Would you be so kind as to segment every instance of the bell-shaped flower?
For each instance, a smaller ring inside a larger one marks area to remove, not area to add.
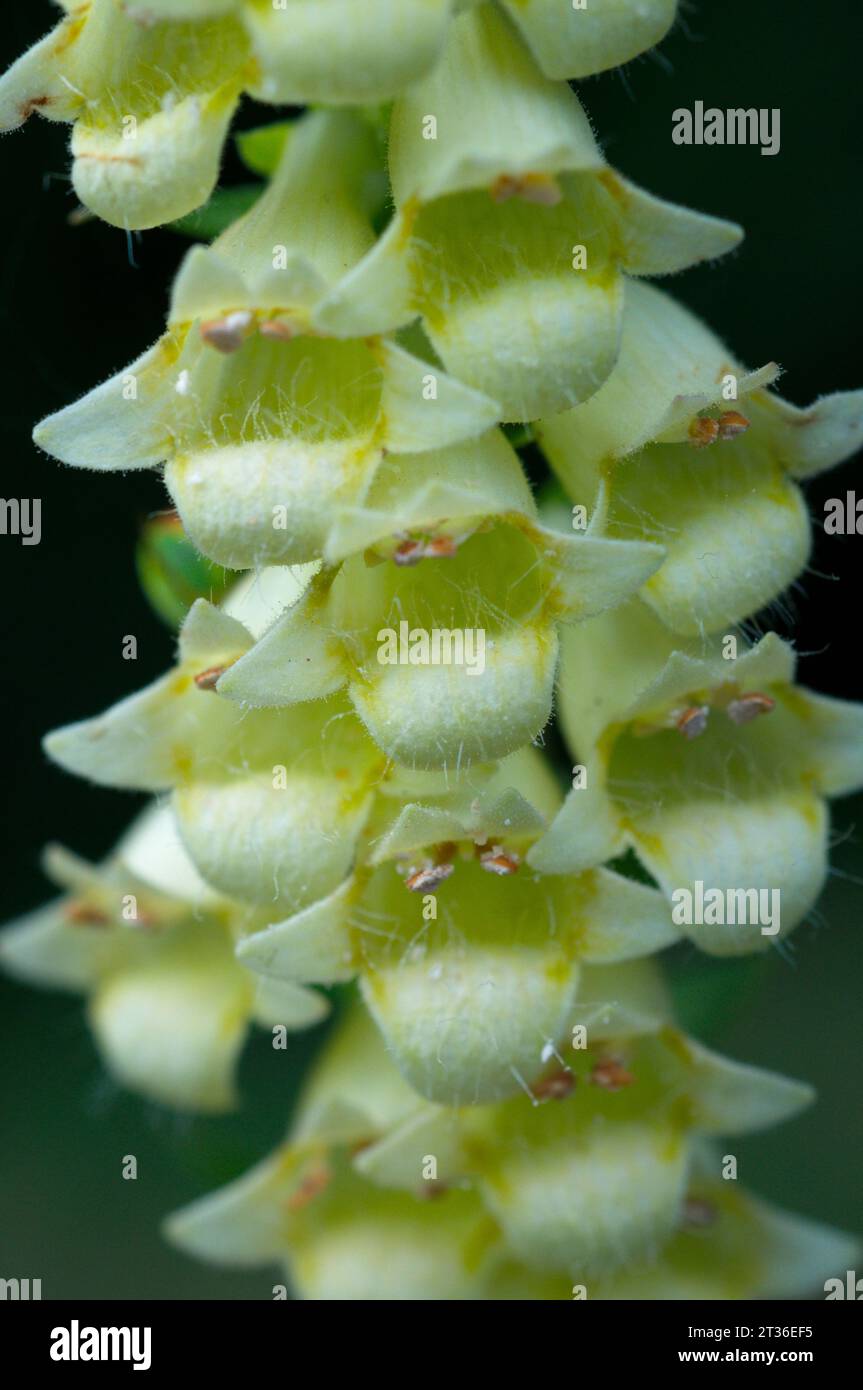
[[[477,842],[507,836],[507,848],[522,854],[552,820],[560,802],[554,778],[534,751],[527,748],[505,762],[444,772],[411,772],[393,768],[370,738],[344,695],[330,700],[305,700],[289,710],[244,710],[214,690],[223,672],[253,645],[254,637],[303,583],[290,570],[274,570],[242,582],[220,610],[199,599],[180,632],[178,665],[167,675],[98,716],[57,730],[46,738],[47,751],[64,768],[104,785],[157,792],[169,791],[180,835],[201,876],[218,891],[281,918],[335,891],[357,864],[385,862],[449,840]],[[303,679],[302,658],[294,684]]]
[[[123,0],[60,0],[68,14],[53,31],[35,45],[0,79],[0,131],[15,128],[36,111],[52,120],[72,123],[72,183],[81,202],[110,224],[123,228],[146,228],[179,217],[207,200],[217,180],[223,142],[241,91],[250,58],[248,40],[239,21],[225,4],[208,6],[207,17],[196,22],[145,22],[143,15],[133,21]]]
[[[457,1188],[414,1195],[364,1182],[338,1158],[302,1160],[293,1147],[286,1147],[233,1183],[175,1214],[165,1225],[168,1239],[186,1254],[218,1266],[248,1268],[277,1265],[297,1297],[309,1301],[571,1301],[574,1296],[596,1300],[740,1300],[800,1298],[822,1291],[826,1278],[841,1277],[859,1256],[859,1244],[852,1236],[780,1210],[722,1182],[710,1185],[702,1179],[693,1185],[689,1209],[710,1217],[710,1225],[686,1224],[651,1257],[588,1284],[556,1271],[540,1272],[511,1255],[476,1193]]]
[[[234,940],[261,918],[207,889],[184,854],[166,809],[144,813],[106,864],[94,868],[55,846],[46,853],[46,871],[64,891],[63,897],[5,930],[0,937],[0,967],[29,983],[87,994],[89,1022],[105,1065],[119,1083],[165,1105],[184,1110],[219,1112],[236,1105],[236,1065],[252,1022],[294,1030],[316,1023],[328,1010],[325,999],[311,991],[264,981],[265,989],[235,961]]]
[[[129,16],[140,21],[192,19],[231,14],[244,29],[252,60],[246,62],[244,85],[250,94],[261,101],[290,104],[359,104],[385,101],[418,79],[438,58],[456,0],[360,0],[263,0],[124,0]],[[645,26],[646,47],[654,42]]]
[[[612,1277],[601,1279],[590,1293],[599,1299],[711,1300],[796,1299],[807,1297],[823,1297],[825,1281],[845,1272],[859,1257],[859,1240],[853,1236],[780,1209],[738,1189],[737,1182],[719,1176],[723,1161],[705,1144],[695,1153],[681,1224],[656,1257],[616,1272]]]
[[[478,1198],[468,1193],[447,1194],[441,1202],[424,1200],[423,1195],[383,1192],[354,1172],[351,1159],[360,1146],[375,1141],[416,1108],[417,1098],[392,1065],[379,1065],[379,1045],[365,1013],[355,1008],[331,1039],[306,1091],[288,1143],[238,1181],[173,1216],[166,1225],[167,1238],[188,1252],[221,1264],[284,1266],[289,1282],[308,1299],[470,1299],[482,1297],[489,1249],[498,1239]]]
[[[347,688],[350,700],[377,745],[393,760],[410,767],[459,769],[474,761],[496,761],[537,737],[550,715],[560,626],[619,603],[638,588],[663,559],[661,547],[559,534],[541,526],[517,456],[501,433],[494,430],[478,440],[424,456],[422,470],[407,470],[397,458],[384,461],[361,508],[344,508],[321,521],[329,530],[326,554],[330,563],[312,579],[302,597],[219,682],[219,693],[253,708],[280,706]]]
[[[528,1094],[494,1105],[478,1105],[452,1110],[436,1105],[423,1106],[357,1155],[355,1167],[380,1185],[415,1191],[422,1181],[424,1159],[434,1154],[436,1181],[445,1186],[469,1185],[477,1189],[514,1255],[537,1271],[559,1270],[590,1285],[649,1258],[685,1221],[688,1190],[699,1136],[747,1134],[790,1117],[813,1099],[807,1086],[728,1060],[705,1050],[671,1026],[654,1020],[654,1031],[595,1039],[592,1025],[586,1028],[587,1047],[560,1046]]]
[[[322,555],[331,509],[361,504],[384,456],[402,460],[406,470],[427,470],[426,453],[485,432],[499,417],[495,404],[389,340],[328,338],[317,325],[318,305],[375,240],[369,219],[369,180],[374,177],[375,144],[368,124],[348,112],[314,112],[293,124],[275,178],[262,198],[209,248],[196,247],[187,255],[174,288],[167,332],[149,352],[76,403],[43,421],[34,434],[39,446],[69,465],[108,470],[166,466],[165,479],[191,541],[209,558],[232,569],[303,563]]]
[[[282,1265],[297,1295],[312,1300],[571,1299],[575,1277],[589,1299],[789,1296],[803,1293],[845,1265],[853,1244],[840,1234],[777,1212],[718,1181],[719,1164],[694,1136],[719,1132],[747,1133],[792,1115],[811,1098],[807,1087],[715,1057],[668,1026],[645,1036],[592,1037],[588,1049],[556,1060],[542,1098],[452,1111],[416,1101],[358,1009],[340,1024],[305,1094],[289,1142],[248,1174],[169,1218],[165,1233],[181,1250],[224,1266]],[[633,968],[605,973],[656,1003],[650,968],[639,967],[640,982],[623,979]]]
[[[461,8],[490,0],[362,0],[361,14],[356,0],[191,0],[126,0],[126,10],[134,19],[194,19],[235,13],[245,26],[259,70],[246,84],[260,100],[298,104],[382,101],[397,94],[426,74],[439,58],[450,19]],[[544,72],[551,78],[574,79],[588,76],[626,62],[657,44],[672,27],[678,0],[604,0],[600,5],[576,6],[553,0],[498,0],[501,6],[518,26]]]
[[[457,0],[314,0],[58,0],[66,17],[0,78],[0,131],[18,127],[35,111],[52,120],[72,123],[72,181],[81,201],[113,226],[144,229],[181,216],[205,202],[216,183],[224,138],[242,90],[263,101],[298,105],[384,102],[432,69],[440,55]],[[502,0],[550,77],[579,77],[622,62],[658,42],[673,20],[676,0],[627,0],[578,13],[552,0]]]
[[[518,1263],[504,1264],[496,1271],[489,1297],[500,1299],[566,1300],[574,1297],[605,1301],[662,1301],[796,1299],[822,1296],[827,1279],[839,1277],[844,1284],[846,1270],[859,1260],[860,1244],[857,1237],[780,1209],[753,1196],[734,1181],[717,1177],[722,1165],[707,1143],[695,1147],[681,1220],[672,1236],[646,1257],[587,1284],[552,1274],[541,1274]]]
[[[309,702],[289,711],[244,712],[212,690],[223,669],[253,645],[253,636],[239,619],[198,599],[180,633],[178,667],[137,694],[128,697],[102,715],[57,730],[46,738],[46,750],[62,767],[103,785],[161,792],[170,790],[181,837],[201,874],[217,890],[242,901],[283,912],[312,901],[336,887],[353,865],[356,842],[371,805],[372,788],[385,762],[345,702]]]
[[[591,399],[571,410],[537,422],[536,436],[575,506],[582,508],[591,534],[656,541],[667,548],[665,563],[643,588],[642,597],[669,628],[688,636],[717,631],[744,619],[780,594],[807,565],[810,547],[809,516],[798,483],[851,456],[863,443],[863,391],[834,394],[801,411],[766,390],[779,372],[773,363],[749,374],[694,315],[652,286],[630,281],[626,285],[620,358],[607,381]]]
[[[452,25],[443,58],[434,71],[395,103],[390,131],[389,164],[396,214],[379,242],[331,293],[318,314],[321,327],[345,336],[388,332],[419,316],[447,371],[497,401],[503,421],[522,421],[567,409],[596,393],[613,368],[619,348],[625,275],[663,275],[720,255],[740,240],[737,226],[657,200],[607,167],[577,97],[568,87],[545,78],[509,21],[492,6],[484,5],[461,14]]]
[[[561,666],[560,714],[576,765],[572,791],[547,835],[530,850],[529,862],[545,873],[575,872],[632,849],[674,905],[675,921],[694,942],[712,954],[731,955],[764,949],[788,935],[811,909],[828,875],[828,797],[846,794],[863,784],[863,707],[794,686],[795,660],[793,650],[771,633],[751,648],[737,634],[679,643],[642,603],[635,601],[566,635]]]
[[[517,808],[506,823],[492,828],[488,841],[477,845],[444,843],[436,853],[357,872],[332,894],[282,922],[245,936],[236,949],[243,964],[267,977],[304,984],[330,984],[359,976],[362,995],[399,1069],[417,1091],[440,1104],[459,1105],[491,1101],[530,1087],[544,1072],[547,1060],[573,1025],[577,1011],[614,1013],[621,1005],[621,986],[613,981],[606,996],[598,967],[648,956],[679,938],[668,903],[659,892],[602,868],[567,877],[539,877],[524,867],[510,840],[537,833],[519,821]]]

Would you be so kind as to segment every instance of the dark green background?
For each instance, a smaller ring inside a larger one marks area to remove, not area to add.
[[[131,360],[161,329],[170,279],[186,244],[164,229],[136,239],[132,266],[123,234],[96,223],[70,229],[65,217],[76,204],[65,174],[67,129],[36,119],[0,143],[0,337],[6,360],[0,382],[3,496],[43,499],[43,540],[37,548],[0,536],[4,721],[3,918],[30,909],[47,894],[37,863],[42,842],[57,838],[91,858],[107,852],[140,803],[137,797],[87,787],[51,767],[40,752],[40,734],[59,723],[95,712],[160,672],[171,660],[172,640],[139,595],[131,554],[141,521],[166,501],[155,475],[99,476],[63,469],[31,447],[31,424]],[[581,93],[613,164],[658,194],[743,222],[749,236],[737,254],[677,278],[673,292],[710,321],[743,360],[754,366],[775,357],[787,369],[781,389],[800,405],[826,391],[863,385],[860,345],[861,256],[859,55],[863,49],[863,6],[854,0],[698,0],[659,53],[582,85]],[[318,1035],[277,1054],[261,1034],[243,1058],[243,1112],[225,1120],[180,1119],[121,1092],[104,1076],[83,1023],[80,1001],[0,983],[3,1030],[0,1071],[5,1118],[0,1186],[0,1276],[42,1278],[44,1297],[268,1297],[270,1274],[226,1275],[189,1262],[162,1246],[156,1229],[160,1215],[245,1168],[281,1136],[297,1077]],[[819,907],[817,929],[800,929],[785,960],[771,955],[758,986],[745,992],[736,975],[724,978],[718,1025],[704,1014],[698,1026],[731,1054],[808,1079],[819,1086],[819,1104],[803,1119],[735,1146],[744,1180],[762,1193],[814,1216],[863,1232],[861,1087],[860,815],[863,799],[841,802],[835,813],[835,874]],[[812,567],[774,618],[792,614],[805,681],[829,693],[860,698],[858,561],[863,538],[826,538],[818,527]],[[771,159],[750,148],[680,148],[671,143],[671,111],[700,99],[708,105],[781,108],[782,153]],[[46,29],[57,13],[47,2],[5,4],[0,31],[6,63]],[[855,485],[854,463],[810,486],[813,515],[823,516],[823,500]],[[692,979],[702,964],[686,950],[675,961],[678,977]],[[138,1156],[138,1182],[120,1180],[121,1157]],[[138,637],[138,663],[121,660],[122,637]],[[259,124],[262,112],[246,105],[240,124]],[[229,155],[227,179],[242,176]]]

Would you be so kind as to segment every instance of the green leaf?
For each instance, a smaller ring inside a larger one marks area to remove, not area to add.
[[[142,590],[156,613],[171,628],[178,629],[196,598],[205,598],[216,603],[223,596],[233,579],[232,573],[202,557],[185,535],[179,518],[172,512],[151,518],[144,526],[136,550],[136,565]]]
[[[209,241],[213,240],[251,208],[263,191],[263,185],[249,183],[226,188],[217,189],[206,203],[195,211],[169,225],[172,230],[196,240]]]
[[[283,155],[286,143],[294,125],[293,121],[280,121],[236,134],[236,145],[241,159],[252,172],[266,178],[273,175]]]

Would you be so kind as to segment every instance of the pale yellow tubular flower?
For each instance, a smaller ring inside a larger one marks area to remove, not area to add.
[[[749,1132],[791,1116],[812,1097],[805,1086],[716,1057],[661,1022],[665,1007],[655,972],[647,964],[604,972],[603,986],[654,1011],[646,1031],[592,1035],[587,1048],[554,1060],[542,1096],[452,1111],[418,1101],[403,1083],[361,1010],[354,1008],[336,1031],[307,1089],[288,1143],[247,1175],[173,1215],[165,1226],[170,1241],[199,1259],[230,1266],[284,1265],[291,1290],[304,1300],[373,1300],[751,1297],[801,1293],[842,1265],[853,1244],[839,1233],[787,1216],[736,1192],[718,1179],[719,1161],[697,1134]]]
[[[284,1144],[247,1174],[168,1219],[169,1240],[217,1265],[270,1268],[262,1292],[325,1301],[695,1300],[800,1297],[855,1263],[858,1243],[741,1193],[720,1146],[795,1116],[814,1098],[810,1086],[718,1055],[677,1026],[657,956],[671,945],[729,957],[780,946],[812,910],[828,872],[829,798],[863,787],[863,709],[795,685],[795,652],[774,634],[750,642],[743,624],[797,579],[809,560],[810,528],[801,484],[863,445],[863,390],[826,396],[804,411],[773,394],[778,365],[746,371],[702,322],[641,278],[671,275],[735,248],[741,228],[653,197],[609,166],[569,81],[627,62],[665,37],[678,0],[60,0],[64,19],[0,78],[0,132],[37,113],[71,125],[72,185],[84,206],[126,232],[174,220],[205,204],[216,185],[225,135],[242,94],[309,110],[240,139],[241,154],[270,181],[245,215],[182,259],[162,338],[131,365],[36,427],[35,442],[65,464],[99,470],[159,469],[199,560],[246,573],[222,604],[194,602],[179,632],[176,664],[162,679],[44,740],[56,763],[97,783],[158,796],[102,866],[52,847],[45,865],[63,896],[0,935],[0,966],[26,982],[80,992],[104,1066],[117,1083],[176,1110],[218,1114],[236,1106],[238,1062],[253,1023],[284,1034],[317,1024],[335,1000],[344,1011],[313,1070]],[[543,450],[567,495],[543,514],[505,426]],[[554,711],[572,756],[565,791],[538,748]]]
[[[350,1156],[417,1108],[417,1098],[393,1068],[376,1066],[378,1045],[367,1018],[356,1009],[341,1027],[316,1068],[288,1142],[237,1182],[175,1214],[166,1224],[167,1239],[188,1253],[219,1264],[253,1267],[264,1264],[284,1266],[288,1280],[307,1300],[469,1300],[482,1297],[492,1249],[500,1242],[496,1228],[473,1193],[452,1193],[437,1202],[420,1193],[382,1192],[353,1171]]]
[[[571,1300],[630,1301],[744,1301],[822,1297],[826,1280],[838,1277],[844,1283],[846,1270],[860,1262],[860,1241],[852,1235],[782,1210],[738,1189],[736,1183],[720,1181],[696,1168],[687,1193],[687,1209],[693,1214],[655,1255],[587,1284],[556,1273],[539,1273],[514,1260],[501,1260],[483,1296],[494,1301],[567,1301]]]
[[[330,511],[361,504],[384,457],[403,459],[406,473],[428,469],[425,453],[485,433],[500,415],[496,404],[388,340],[328,338],[317,326],[317,305],[375,241],[368,214],[375,175],[375,144],[367,123],[347,112],[312,112],[289,127],[281,162],[265,195],[209,248],[195,247],[186,257],[174,287],[167,334],[145,355],[79,401],[43,421],[34,434],[39,445],[69,465],[107,470],[166,466],[166,480],[191,541],[212,560],[232,568],[304,563],[320,556],[328,540]]]
[[[311,991],[266,983],[265,990],[235,961],[234,940],[260,917],[207,889],[185,854],[166,808],[144,813],[105,864],[96,869],[55,846],[46,853],[46,870],[66,896],[6,929],[0,936],[0,967],[30,984],[85,993],[88,998],[88,1019],[104,1063],[118,1083],[174,1109],[219,1113],[237,1105],[236,1067],[252,1022],[294,1031],[318,1022],[328,1010],[326,999]]]
[[[441,773],[395,769],[370,739],[351,705],[341,695],[329,700],[305,699],[289,710],[244,710],[219,695],[220,681],[261,630],[302,587],[303,576],[277,569],[243,581],[220,609],[198,599],[180,632],[178,664],[170,673],[96,717],[53,732],[45,741],[49,754],[66,769],[107,786],[171,792],[171,804],[184,845],[203,878],[217,890],[278,920],[338,890],[356,866],[419,854],[421,863],[445,841],[505,843],[508,850],[523,853],[552,820],[560,802],[552,775],[529,748],[498,765],[491,763]],[[305,678],[307,653],[299,662],[294,687]]]
[[[106,221],[121,228],[147,228],[180,216],[206,201],[217,180],[223,142],[248,69],[249,47],[242,26],[223,9],[222,17],[195,23],[134,23],[119,0],[81,0],[48,37],[40,41],[0,79],[0,130],[14,129],[36,111],[50,119],[74,123],[71,144],[73,185],[82,203]]]
[[[546,836],[529,852],[529,862],[546,873],[573,872],[616,855],[630,845],[682,915],[675,919],[696,944],[713,954],[730,955],[765,949],[786,937],[811,909],[827,877],[828,798],[852,792],[863,783],[863,707],[823,696],[794,684],[795,659],[792,650],[771,633],[752,648],[736,632],[700,641],[678,642],[639,601],[566,633],[561,671],[560,713],[578,771],[565,805]],[[704,920],[685,919],[689,908]]]
[[[66,17],[0,77],[0,130],[15,129],[34,112],[72,125],[72,182],[83,203],[110,224],[128,229],[151,227],[184,215],[206,201],[216,182],[224,138],[242,90],[267,103],[340,105],[382,102],[404,91],[433,70],[440,59],[454,13],[469,0],[201,0],[59,0]],[[548,77],[579,77],[625,61],[659,41],[672,22],[676,0],[606,0],[580,13],[554,0],[502,0]]]
[[[444,365],[460,380],[498,400],[504,421],[527,420],[566,409],[596,393],[613,368],[619,348],[625,274],[667,274],[729,251],[743,235],[738,227],[655,199],[608,168],[596,144],[588,119],[571,89],[545,78],[508,20],[491,6],[481,6],[461,15],[453,24],[443,58],[431,75],[395,102],[390,132],[389,165],[397,214],[373,250],[328,297],[319,311],[320,326],[342,335],[389,331],[419,316]]]
[[[863,391],[841,393],[818,400],[809,410],[798,410],[767,390],[780,371],[774,362],[748,373],[698,319],[660,290],[631,280],[626,286],[621,353],[613,372],[595,396],[573,410],[538,421],[535,427],[538,440],[574,504],[582,509],[591,534],[659,542],[668,551],[662,567],[645,585],[641,595],[663,622],[686,637],[719,630],[745,618],[779,595],[807,565],[811,525],[798,483],[852,455],[863,442]]]
[[[219,693],[254,709],[286,705],[346,688],[352,704],[380,750],[398,763],[417,768],[457,769],[506,756],[539,734],[549,717],[558,649],[558,627],[609,607],[638,589],[662,560],[658,546],[561,535],[541,526],[518,457],[497,430],[471,442],[412,459],[409,469],[397,459],[383,462],[362,508],[343,508],[328,515],[328,555],[333,561],[310,582],[303,595],[219,681]]]
[[[175,670],[101,715],[54,732],[45,742],[49,754],[66,769],[105,785],[156,791],[173,790],[172,803],[184,843],[202,875],[220,891],[277,913],[294,909],[332,890],[351,869],[358,837],[371,805],[372,786],[384,762],[345,703],[316,702],[288,712],[268,711],[247,715],[212,689],[222,671],[254,642],[251,634],[238,619],[199,600],[191,611],[180,634],[180,662]]]
[[[598,1283],[591,1296],[606,1300],[715,1300],[742,1301],[823,1297],[825,1281],[852,1266],[860,1257],[860,1241],[854,1236],[780,1209],[738,1189],[736,1182],[716,1180],[717,1163],[708,1172],[704,1163],[695,1167],[687,1196],[691,1218],[665,1246],[657,1259],[638,1264]]]
[[[445,1105],[462,1105],[490,1101],[530,1087],[544,1072],[550,1050],[559,1045],[582,998],[586,1007],[614,1002],[594,995],[584,968],[642,958],[680,938],[662,894],[602,868],[579,876],[541,878],[531,873],[504,844],[501,854],[479,852],[467,860],[456,853],[441,862],[451,871],[415,881],[416,858],[407,876],[392,862],[355,875],[327,898],[242,940],[237,947],[241,963],[269,978],[305,984],[337,982],[359,976],[363,997],[401,1071],[418,1092]],[[536,831],[516,823],[511,829],[532,836]]]
[[[588,1047],[577,1052],[564,1044],[548,1063],[532,1092],[493,1106],[471,1106],[455,1111],[437,1106],[424,1106],[355,1158],[357,1170],[383,1186],[414,1190],[422,1180],[426,1155],[436,1156],[435,1180],[445,1186],[468,1184],[476,1189],[504,1235],[508,1248],[536,1272],[559,1270],[590,1284],[655,1257],[686,1219],[686,1202],[699,1134],[744,1134],[784,1121],[812,1101],[812,1091],[804,1085],[720,1058],[656,1019],[653,1030],[636,1037],[614,1034],[599,1042],[587,1026]]]
[[[261,101],[290,104],[358,104],[384,101],[417,80],[438,58],[456,0],[124,0],[129,15],[142,21],[196,19],[231,13],[244,31],[255,62],[244,83],[250,94]]]

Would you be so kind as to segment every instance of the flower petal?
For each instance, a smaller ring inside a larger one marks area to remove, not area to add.
[[[443,195],[492,185],[499,176],[602,167],[602,161],[588,120],[573,92],[543,77],[516,31],[496,8],[487,4],[468,10],[453,21],[443,56],[428,77],[411,88],[395,103],[390,133],[389,164],[396,205],[401,209],[412,197],[427,202]],[[437,118],[436,138],[427,138],[427,115]]]
[[[330,1012],[330,1005],[325,996],[315,991],[305,989],[290,982],[267,979],[258,979],[256,987],[253,1009],[254,1020],[265,1027],[282,1026],[291,1031],[301,1031],[320,1022]]]
[[[823,397],[807,409],[801,409],[770,394],[762,399],[764,414],[775,439],[777,452],[793,476],[802,479],[809,478],[851,457],[863,445],[863,390],[837,393]]]
[[[301,767],[291,770],[288,786],[275,787],[271,770],[254,777],[237,775],[217,786],[202,782],[176,789],[174,806],[183,843],[202,874],[215,887],[227,895],[264,907],[271,904],[275,915],[293,911],[329,893],[347,875],[353,863],[357,840],[370,808],[370,797],[358,795],[353,781],[346,784],[314,771],[305,776]]]
[[[611,375],[595,395],[574,409],[538,422],[535,429],[545,452],[573,500],[593,509],[604,460],[621,458],[652,442],[685,442],[694,416],[722,400],[723,378],[729,373],[737,377],[737,399],[775,378],[779,369],[771,363],[759,373],[747,374],[720,340],[698,318],[660,289],[636,280],[626,280],[620,356]]]
[[[600,769],[591,766],[584,784],[573,788],[547,831],[528,853],[527,860],[531,867],[544,874],[578,873],[614,858],[623,850],[623,834]]]
[[[608,1122],[574,1133],[568,1145],[535,1143],[503,1153],[494,1173],[481,1185],[485,1203],[504,1231],[510,1249],[528,1264],[539,1269],[558,1268],[588,1280],[605,1276],[652,1252],[677,1224],[687,1184],[688,1147],[669,1125],[658,1120],[651,1123]]]
[[[599,179],[608,197],[609,214],[613,209],[622,241],[621,259],[623,267],[632,275],[662,275],[671,274],[705,260],[715,259],[736,247],[743,238],[743,229],[735,223],[696,212],[658,198],[641,189],[612,170],[604,170]]]
[[[687,1063],[694,1068],[690,1097],[692,1123],[701,1133],[720,1135],[748,1134],[781,1122],[797,1114],[814,1101],[815,1093],[811,1086],[762,1069],[735,1062],[707,1050],[691,1040],[679,1038],[678,1042],[688,1054]]]
[[[279,1214],[298,1181],[298,1171],[304,1155],[299,1151],[281,1150],[257,1165],[240,1178],[214,1193],[196,1201],[172,1215],[164,1224],[164,1235],[169,1242],[187,1253],[220,1265],[254,1266],[283,1258],[285,1251],[285,1221]]]
[[[179,735],[177,702],[175,698],[176,677],[169,675],[114,705],[102,715],[65,726],[48,734],[42,743],[50,757],[66,770],[101,784],[158,791],[173,785],[183,764],[176,754]]]
[[[587,963],[603,965],[636,959],[662,949],[678,940],[680,933],[672,922],[668,905],[654,889],[602,868],[578,877],[554,878],[544,887],[564,911],[574,899],[575,903],[585,893],[591,906],[579,935],[579,955]]]
[[[0,78],[0,131],[10,131],[21,125],[37,110],[49,120],[71,121],[83,106],[81,94],[64,85],[56,65],[56,54],[74,39],[81,26],[80,18],[70,14],[53,30],[21,56]]]
[[[197,319],[217,318],[227,310],[246,306],[247,286],[241,271],[214,248],[197,245],[192,247],[184,259],[172,288],[169,322],[173,324],[185,324]]]
[[[615,607],[644,585],[664,563],[665,551],[662,546],[633,540],[607,540],[591,536],[562,536],[550,530],[542,533],[549,563],[555,576],[554,602],[559,608],[561,618],[565,623],[579,622]]]
[[[682,890],[697,897],[699,881],[705,890],[718,890],[727,905],[726,893],[756,890],[767,897],[769,921],[755,920],[747,899],[744,922],[693,923],[683,926],[690,938],[710,954],[737,955],[765,949],[788,934],[810,911],[828,875],[826,807],[816,795],[795,794],[784,788],[738,801],[733,789],[724,797],[717,787],[713,794],[695,795],[639,817],[631,832],[639,857],[669,897]]]
[[[274,304],[291,307],[290,294],[307,282],[301,306],[312,312],[317,294],[336,283],[372,247],[374,240],[370,214],[373,205],[368,188],[378,172],[378,151],[371,125],[355,112],[316,109],[289,124],[277,166],[264,193],[244,216],[231,224],[214,243],[214,250],[242,273],[251,291],[270,290]]]
[[[527,625],[499,635],[485,647],[484,670],[475,676],[478,667],[446,665],[382,665],[368,680],[351,682],[349,692],[354,708],[375,742],[395,761],[412,767],[431,768],[500,758],[537,737],[550,716],[558,649],[557,637],[551,628]]]
[[[54,457],[73,466],[105,470],[123,470],[154,467],[168,455],[171,445],[170,435],[164,420],[165,395],[172,391],[177,369],[178,344],[171,338],[161,340],[127,368],[77,401],[43,420],[34,431],[34,442]]]
[[[135,877],[160,893],[190,904],[213,904],[219,901],[218,897],[199,875],[183,846],[178,834],[175,819],[168,804],[153,804],[138,817],[120,843],[116,853],[123,866]]]
[[[73,186],[82,203],[109,224],[121,228],[147,229],[181,217],[206,202],[217,182],[223,143],[236,106],[238,94],[233,82],[218,91],[187,96],[138,122],[134,143],[126,138],[122,126],[91,124],[83,117],[75,125],[71,142]]]
[[[440,449],[483,434],[499,420],[500,412],[495,401],[464,385],[403,350],[393,343],[381,342],[374,350],[383,370],[381,407],[385,423],[384,434],[385,447],[396,453],[418,454],[431,449]]]
[[[376,865],[433,845],[473,839],[478,843],[504,838],[509,842],[538,834],[546,822],[524,797],[513,788],[499,796],[489,795],[488,789],[464,810],[406,803],[387,830],[375,843],[369,862]]]
[[[351,979],[357,971],[353,945],[348,923],[358,891],[355,880],[348,878],[325,898],[313,903],[285,921],[274,924],[239,941],[237,945],[237,957],[243,965],[270,978],[313,983],[328,984]]]
[[[736,1190],[736,1184],[698,1179],[691,1190],[694,1199],[704,1201],[715,1214],[712,1224],[705,1229],[681,1229],[655,1260],[635,1265],[591,1289],[591,1296],[606,1299],[641,1299],[649,1288],[651,1298],[659,1300],[735,1300],[800,1298],[823,1290],[824,1277],[845,1272],[860,1254],[856,1240],[820,1224],[787,1213]]]
[[[115,963],[118,955],[123,953],[114,933],[72,925],[63,912],[63,904],[60,900],[20,919],[0,933],[0,966],[10,975],[25,982],[53,988],[86,992]]]
[[[227,702],[216,699],[209,691],[196,689],[192,673],[180,668],[121,701],[96,718],[71,724],[49,734],[44,741],[45,750],[64,768],[104,785],[158,791],[186,779],[197,758],[199,766],[223,762],[231,748],[237,753],[245,741],[247,756],[255,742],[256,728],[243,728],[238,712]],[[243,625],[198,599],[186,621],[180,641],[186,643],[189,656],[203,668],[215,667],[237,658],[252,640]]]
[[[362,104],[384,101],[419,79],[438,57],[450,18],[452,0],[368,0],[360,20],[353,0],[289,0],[278,8],[264,4],[246,5],[245,20],[262,73],[251,93],[263,101],[295,104],[326,103]]]
[[[136,966],[113,974],[106,979],[91,1001],[89,1016],[108,1066],[119,1082],[166,1104],[182,1108],[217,1112],[232,1108],[236,1102],[234,1069],[245,1038],[252,997],[250,983],[236,968],[227,942],[197,925],[185,940],[174,941]]]
[[[484,1297],[486,1264],[498,1234],[474,1194],[451,1191],[432,1203],[417,1195],[380,1191],[357,1177],[352,1184],[344,1184],[303,1242],[292,1253],[288,1268],[302,1298],[310,1301],[468,1301]]]
[[[521,30],[547,76],[556,79],[578,79],[598,73],[626,62],[656,45],[667,33],[676,15],[677,0],[655,0],[634,4],[629,0],[603,0],[602,5],[578,8],[551,0],[503,0],[504,7]]]
[[[345,338],[393,332],[416,316],[418,311],[413,303],[414,296],[410,241],[414,220],[413,216],[397,212],[367,255],[356,265],[348,269],[340,281],[329,290],[316,307],[312,323],[319,331]]]
[[[794,705],[808,734],[809,750],[809,765],[819,788],[826,796],[841,796],[859,790],[863,782],[863,705],[827,697],[805,689],[794,691]]]
[[[767,604],[793,582],[808,562],[811,541],[808,509],[800,492],[771,458],[766,442],[747,437],[723,444],[721,454],[711,450],[702,453],[682,444],[650,446],[618,465],[613,481],[606,526],[608,535],[663,543],[666,549],[665,563],[645,584],[642,597],[670,629],[692,637],[727,630]]]

